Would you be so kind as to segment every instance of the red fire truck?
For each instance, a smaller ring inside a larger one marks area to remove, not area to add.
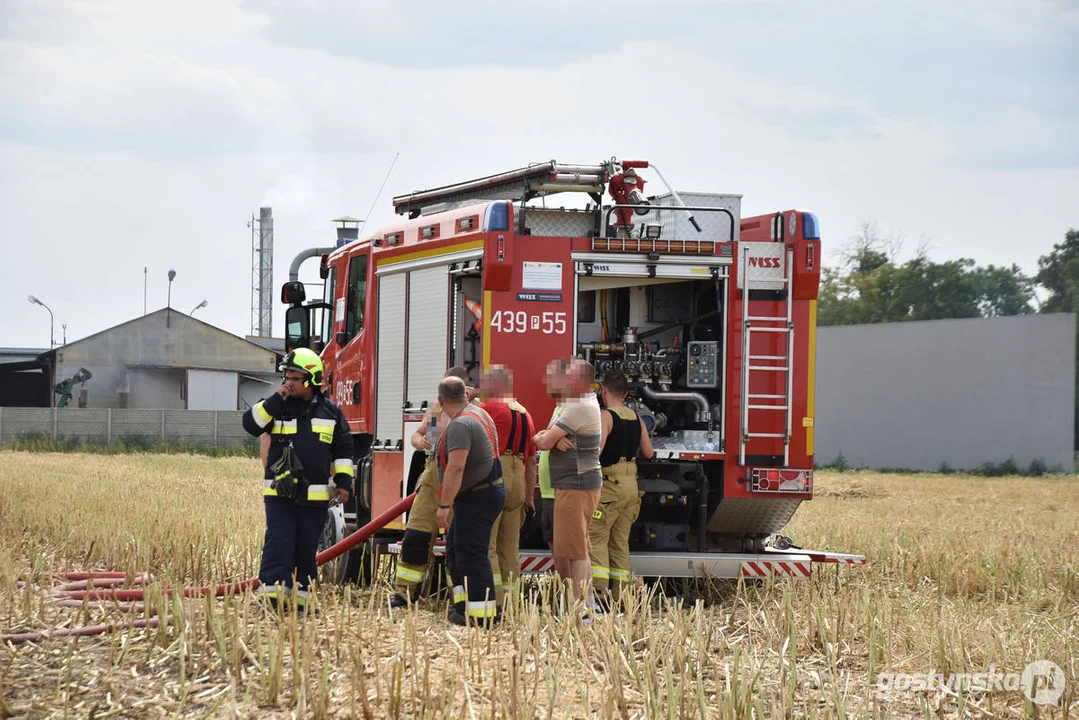
[[[644,576],[809,576],[812,561],[859,563],[863,557],[778,547],[769,541],[813,493],[815,323],[821,252],[818,220],[812,212],[793,210],[742,218],[740,195],[674,192],[652,162],[613,159],[593,165],[570,165],[552,161],[392,199],[400,221],[362,238],[346,229],[335,248],[314,248],[297,256],[281,297],[286,304],[287,346],[312,346],[324,359],[329,394],[346,414],[356,442],[357,494],[344,509],[344,520],[353,527],[390,507],[412,491],[413,450],[409,441],[448,366],[465,365],[475,381],[483,367],[500,363],[514,370],[516,396],[542,425],[554,409],[541,378],[550,359],[577,356],[592,362],[599,376],[620,369],[631,381],[630,405],[646,420],[658,457],[638,465],[642,507],[631,538],[634,573]],[[304,258],[321,256],[324,296],[308,302],[297,272]],[[521,563],[530,572],[549,569],[550,559],[536,535],[524,533]],[[404,528],[405,515],[385,527],[375,541],[390,545]],[[667,187],[661,194],[645,195],[649,175]],[[557,206],[553,199],[577,200],[576,207]]]

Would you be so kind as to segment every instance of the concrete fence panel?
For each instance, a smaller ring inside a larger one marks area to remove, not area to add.
[[[42,438],[53,441],[74,440],[90,443],[111,445],[136,438],[149,443],[157,442],[195,446],[239,447],[254,440],[242,428],[242,411],[207,411],[164,409],[48,408],[26,408],[0,407],[0,445],[13,443],[21,439]]]

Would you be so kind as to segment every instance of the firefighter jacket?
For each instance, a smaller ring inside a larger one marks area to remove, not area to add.
[[[299,498],[297,502],[310,505],[326,505],[331,497],[330,483],[351,492],[354,474],[352,437],[346,420],[341,410],[321,393],[317,392],[309,402],[293,399],[285,400],[275,393],[247,410],[243,416],[243,426],[248,433],[257,436],[268,432],[272,439],[268,456],[263,495],[268,502],[284,502],[272,485],[273,478],[270,469],[290,444],[303,467],[303,477],[307,484],[306,500]]]

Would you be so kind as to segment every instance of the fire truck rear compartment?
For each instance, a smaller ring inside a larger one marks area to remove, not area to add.
[[[725,492],[724,465],[735,461],[728,452],[733,439],[723,437],[727,360],[726,276],[692,280],[584,276],[578,280],[577,353],[592,362],[597,371],[597,383],[612,371],[624,372],[631,388],[627,403],[641,415],[650,431],[657,458],[652,462],[639,461],[639,490],[642,496],[641,511],[631,533],[631,547],[636,550],[760,551],[765,537],[782,530],[802,500],[788,497],[731,497]]]

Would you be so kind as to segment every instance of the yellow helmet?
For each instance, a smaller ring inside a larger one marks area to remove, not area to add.
[[[306,348],[297,348],[286,355],[279,367],[279,371],[284,372],[290,369],[302,372],[306,374],[305,386],[318,388],[322,386],[324,366],[319,356],[311,350]]]

